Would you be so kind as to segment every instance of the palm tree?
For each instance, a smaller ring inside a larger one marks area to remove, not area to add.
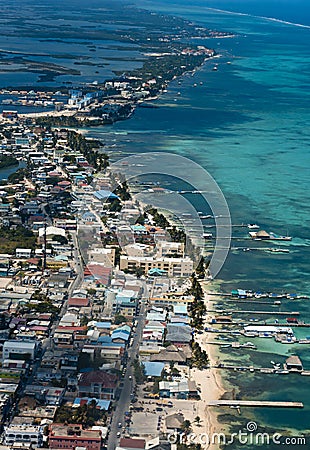
[[[201,418],[198,416],[196,416],[194,420],[197,425],[198,426],[199,426],[201,422]]]

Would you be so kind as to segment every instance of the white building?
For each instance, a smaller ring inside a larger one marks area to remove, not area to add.
[[[4,441],[5,445],[10,446],[17,443],[26,444],[31,444],[35,447],[42,447],[43,443],[43,430],[41,426],[33,425],[28,425],[11,425],[4,428]]]
[[[31,257],[32,250],[30,249],[21,248],[17,248],[16,251],[16,258],[24,258],[26,259]]]
[[[162,270],[166,272],[168,276],[177,277],[187,277],[191,275],[193,271],[193,262],[189,257],[181,258],[163,257],[159,258],[149,257],[134,257],[122,255],[120,257],[120,270],[132,270],[136,267],[137,268],[142,268],[145,274],[148,274],[148,271],[152,269],[157,269]]]
[[[5,341],[3,345],[2,358],[3,361],[9,359],[17,359],[21,358],[28,359],[34,359],[37,348],[37,343],[33,341],[23,341],[13,340]],[[18,356],[19,358],[15,357]]]
[[[91,262],[102,263],[107,267],[114,267],[115,263],[115,248],[103,248],[99,247],[97,248],[91,249],[89,253],[89,259]]]
[[[184,243],[178,242],[174,242],[162,241],[157,243],[157,248],[158,250],[157,255],[160,257],[170,256],[174,256],[178,255],[179,256],[184,257]]]

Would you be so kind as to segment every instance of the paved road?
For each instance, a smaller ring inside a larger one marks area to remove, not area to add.
[[[120,397],[116,404],[116,408],[113,414],[110,432],[107,446],[107,450],[115,450],[118,441],[117,434],[121,429],[117,426],[120,422],[125,427],[124,415],[126,411],[129,411],[130,402],[135,383],[134,378],[134,371],[132,365],[132,363],[138,353],[141,335],[143,329],[145,317],[145,306],[143,303],[141,306],[139,317],[138,315],[136,330],[132,346],[128,350],[127,370],[124,379],[124,383]]]
[[[77,289],[81,286],[83,279],[83,262],[79,250],[78,242],[76,233],[72,233],[73,245],[74,245],[73,252],[73,258],[75,265],[75,271],[77,275],[71,284],[68,290],[68,299],[72,296],[73,291]],[[49,337],[42,341],[43,352],[52,347],[52,339],[56,329],[58,326],[61,319],[67,311],[67,298],[63,304],[58,317],[59,317],[54,323],[49,334]]]

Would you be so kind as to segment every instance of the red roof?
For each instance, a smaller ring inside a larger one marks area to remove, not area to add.
[[[120,447],[122,447],[130,449],[145,449],[146,440],[142,439],[122,438],[121,438],[120,441]]]
[[[52,314],[50,313],[43,314],[45,313],[41,314],[37,317],[41,320],[50,320],[52,316]]]
[[[85,307],[89,305],[89,300],[90,299],[86,298],[73,297],[68,299],[68,306],[85,306]]]
[[[40,260],[39,258],[31,258],[27,260],[28,263],[34,265],[38,265],[38,264]]]
[[[94,383],[102,384],[105,388],[115,388],[117,384],[117,379],[116,375],[112,374],[99,370],[95,371],[94,371],[86,373],[82,373],[82,374],[79,381],[79,385],[82,386],[89,386]]]

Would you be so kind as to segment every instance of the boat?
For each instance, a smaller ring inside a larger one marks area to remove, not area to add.
[[[250,223],[251,224],[247,224],[247,228],[250,229],[259,229],[260,228],[259,225]]]
[[[212,233],[203,233],[203,238],[206,239],[211,239],[213,237]]]
[[[275,240],[287,241],[291,241],[292,239],[292,237],[287,235],[285,236],[278,235],[272,232],[270,232],[269,235],[270,235],[270,239]]]
[[[212,70],[215,71],[219,70],[217,69],[219,68],[215,65]]]

